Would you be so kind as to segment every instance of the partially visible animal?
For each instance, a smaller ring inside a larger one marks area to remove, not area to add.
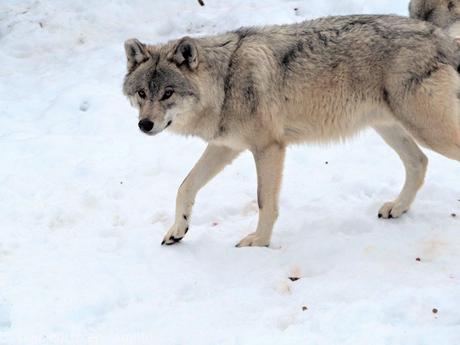
[[[128,69],[123,86],[124,93],[139,111],[139,129],[150,136],[166,130],[179,134],[198,137],[209,143],[207,149],[181,185],[177,194],[175,222],[164,237],[163,244],[175,244],[188,232],[195,197],[200,189],[243,151],[248,150],[253,154],[257,169],[259,218],[256,231],[241,240],[237,246],[267,246],[270,242],[273,227],[278,215],[278,201],[286,147],[291,144],[340,142],[355,135],[365,128],[372,127],[401,158],[406,169],[406,181],[398,197],[382,206],[377,215],[382,218],[398,218],[408,210],[424,180],[428,160],[417,144],[423,145],[451,159],[460,160],[460,79],[456,69],[456,48],[451,39],[440,29],[427,22],[396,16],[375,16],[355,15],[324,18],[291,25],[243,28],[216,36],[199,38],[186,37],[160,45],[146,45],[133,38],[125,42]]]
[[[443,29],[456,40],[460,40],[460,0],[411,0],[409,7],[410,18],[413,18],[429,22]]]

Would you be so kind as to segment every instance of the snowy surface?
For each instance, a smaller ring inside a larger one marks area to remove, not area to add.
[[[123,41],[134,36],[151,44],[186,35],[205,35],[253,24],[287,23],[330,14],[363,13],[407,13],[407,2],[399,0],[284,0],[205,0],[206,7],[200,7],[195,0],[135,1],[1,1],[0,6],[0,345],[123,344],[175,345],[302,344],[378,345],[383,344],[460,345],[460,164],[429,152],[430,166],[425,185],[409,213],[401,220],[384,221],[376,218],[378,207],[398,194],[405,173],[396,155],[371,131],[344,145],[329,147],[303,146],[289,149],[280,206],[281,212],[270,248],[233,248],[238,240],[255,229],[257,218],[255,169],[249,153],[242,156],[203,190],[198,197],[190,231],[182,243],[173,247],[160,247],[163,235],[173,222],[175,191],[204,148],[204,142],[165,134],[152,138],[138,133],[136,112],[120,92],[125,69]],[[293,283],[288,276],[301,277]]]

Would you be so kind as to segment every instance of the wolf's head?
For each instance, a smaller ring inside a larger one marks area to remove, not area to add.
[[[199,64],[199,50],[195,40],[186,37],[178,41],[160,46],[147,46],[135,39],[126,40],[125,45],[128,71],[124,81],[123,92],[129,99],[132,105],[139,109],[139,128],[145,133],[151,135],[157,134],[169,126],[179,128],[186,122],[188,117],[193,116],[203,110],[200,97],[201,91],[197,81],[197,72]]]
[[[456,36],[450,29],[460,20],[460,0],[411,0],[409,7],[410,17],[429,22],[449,32],[451,35]]]

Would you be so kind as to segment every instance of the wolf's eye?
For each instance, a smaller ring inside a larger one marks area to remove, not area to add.
[[[138,90],[138,94],[140,98],[144,99],[146,98],[146,94],[144,90],[140,90],[139,92]]]
[[[175,91],[171,88],[167,88],[164,93],[161,99],[161,100],[165,100],[170,98],[174,92]]]

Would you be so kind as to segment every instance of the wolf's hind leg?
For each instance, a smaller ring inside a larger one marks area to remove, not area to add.
[[[420,145],[424,146],[451,159],[460,161],[460,80],[458,72],[450,66],[440,66],[438,72],[432,73],[431,77],[425,80],[416,88],[406,93],[406,97],[395,115],[399,118],[404,127]]]
[[[278,215],[278,201],[285,155],[285,147],[277,143],[275,143],[261,150],[254,150],[253,153],[256,165],[258,188],[257,193],[259,209],[259,218],[256,231],[242,239],[237,245],[237,247],[254,246],[268,246],[270,243],[273,227]]]
[[[176,209],[175,222],[165,236],[163,240],[162,244],[170,245],[179,242],[185,235],[188,230],[191,213],[195,198],[199,190],[238,156],[240,152],[227,147],[209,144],[199,160],[182,183],[178,191],[176,201]]]
[[[401,159],[405,167],[406,174],[406,178],[404,186],[398,197],[393,201],[385,203],[380,209],[378,214],[379,218],[397,218],[407,211],[415,198],[417,192],[423,184],[428,161],[426,156],[420,149],[410,135],[398,124],[390,126],[385,126],[373,127],[386,143],[394,149]]]

